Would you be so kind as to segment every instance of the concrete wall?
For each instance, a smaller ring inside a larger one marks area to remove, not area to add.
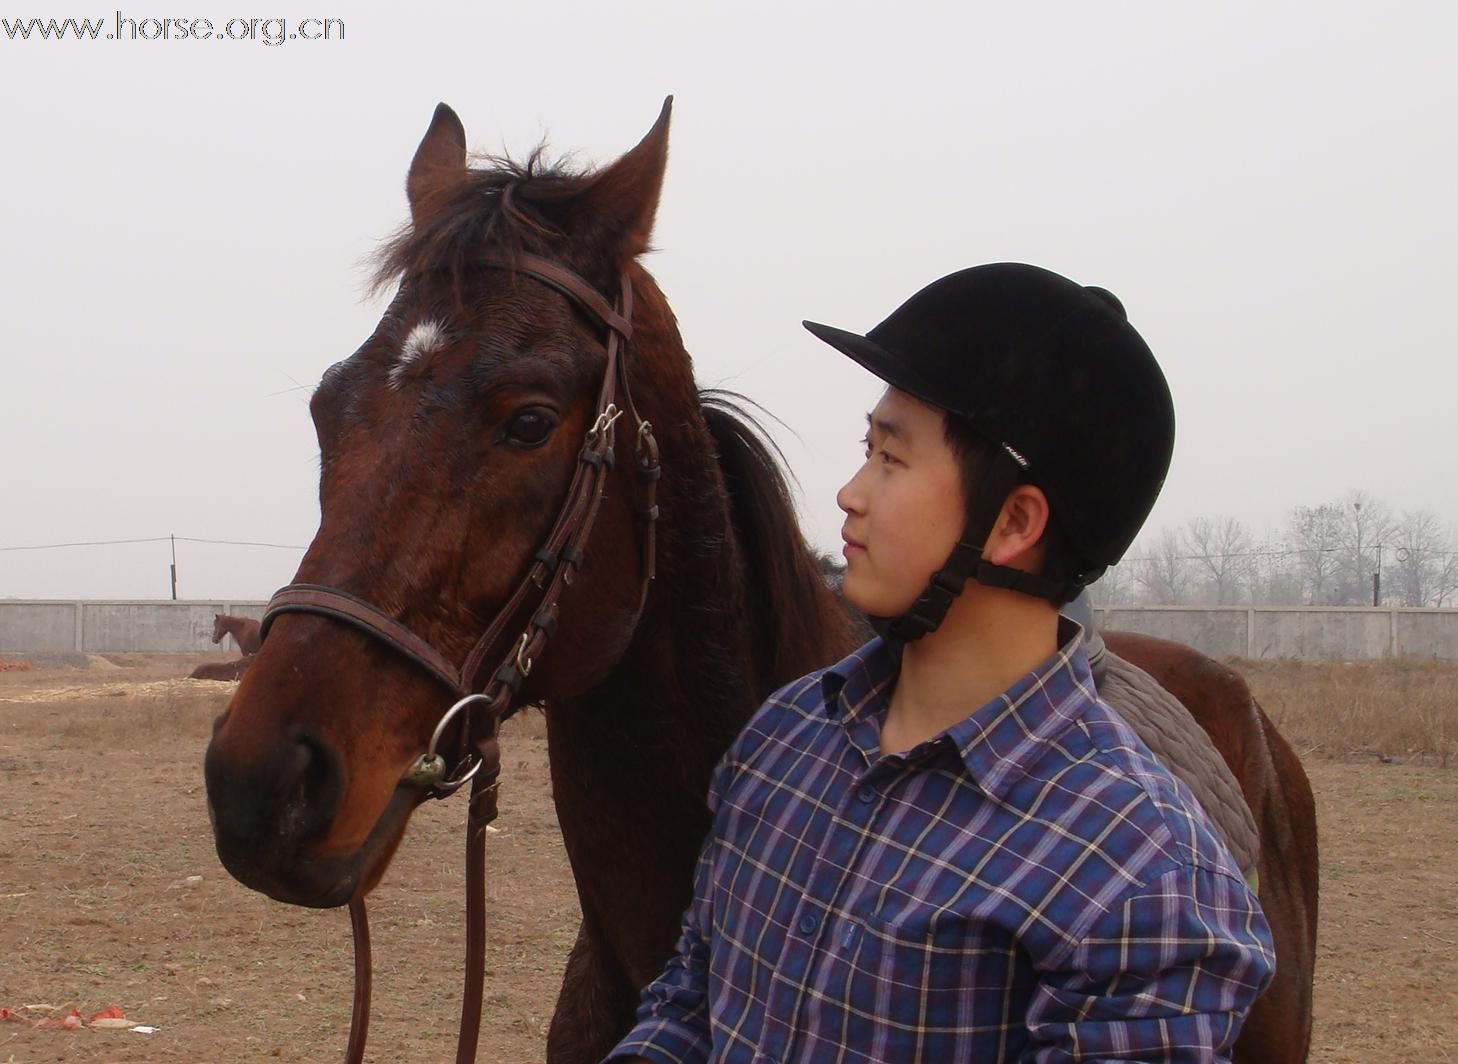
[[[1211,656],[1221,658],[1247,656],[1247,609],[1192,610],[1157,608],[1125,608],[1095,609],[1096,623],[1100,628],[1136,632],[1172,640],[1192,646]]]
[[[211,640],[215,613],[261,618],[266,602],[190,601],[32,601],[0,600],[0,654],[51,653],[160,652],[237,651],[236,644],[229,638],[216,648]]]
[[[1357,660],[1395,656],[1458,661],[1458,609],[1392,609],[1357,607],[1112,607],[1095,609],[1096,621],[1101,628],[1139,632],[1185,643],[1213,657],[1286,658],[1305,660]]]
[[[1094,610],[1101,628],[1139,632],[1183,642],[1214,657],[1295,658],[1309,660],[1350,660],[1396,656],[1458,660],[1458,610],[1346,608],[1114,607]],[[215,612],[260,618],[266,603],[259,601],[0,601],[0,654],[63,652],[187,652],[216,650],[210,639]],[[231,640],[225,640],[224,650],[237,650]]]

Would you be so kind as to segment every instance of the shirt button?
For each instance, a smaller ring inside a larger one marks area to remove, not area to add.
[[[862,786],[857,793],[860,801],[868,804],[874,802],[877,796],[877,790],[872,786],[868,784]]]
[[[813,914],[805,914],[800,920],[798,925],[801,932],[805,934],[810,934],[814,932],[818,926],[818,918]]]

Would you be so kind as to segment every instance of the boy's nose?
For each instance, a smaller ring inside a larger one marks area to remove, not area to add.
[[[858,482],[864,466],[841,487],[837,493],[836,500],[838,507],[847,514],[860,513],[862,509],[862,495],[858,488]]]

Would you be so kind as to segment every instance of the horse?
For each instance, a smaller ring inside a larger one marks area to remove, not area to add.
[[[1233,1057],[1238,1062],[1305,1062],[1310,1046],[1319,893],[1317,827],[1314,796],[1298,757],[1268,717],[1238,673],[1183,644],[1137,633],[1104,631],[1106,648],[1145,670],[1182,703],[1209,736],[1230,769],[1255,820],[1261,844],[1258,865],[1260,902],[1273,932],[1277,967],[1275,979],[1249,1012]]]
[[[703,802],[712,768],[754,709],[778,686],[839,658],[855,645],[856,622],[836,603],[800,530],[780,457],[741,405],[699,390],[670,306],[643,264],[666,169],[670,101],[641,143],[603,169],[584,171],[499,158],[468,166],[464,128],[451,108],[439,105],[407,171],[410,220],[381,252],[378,282],[397,285],[391,305],[361,347],[325,373],[309,404],[320,448],[321,523],[291,586],[328,590],[335,609],[271,611],[264,644],[217,724],[204,761],[209,807],[219,859],[239,881],[282,902],[323,907],[353,904],[379,882],[424,792],[406,785],[444,710],[442,682],[499,659],[520,703],[544,706],[554,801],[583,916],[548,1033],[548,1061],[565,1064],[600,1060],[630,1025],[641,987],[657,975],[676,941],[699,849],[710,822]],[[619,408],[593,403],[616,364],[636,402],[633,426],[591,462],[608,470],[595,526],[552,618],[552,643],[524,640],[512,657],[514,591],[562,562],[553,516]],[[1251,730],[1253,701],[1223,688],[1208,697],[1211,733],[1238,774],[1261,759],[1289,773],[1293,763],[1268,755],[1273,731]],[[1304,1060],[1310,980],[1241,1036],[1240,1060],[1275,1062]],[[655,506],[638,505],[645,422],[663,458]],[[627,321],[605,329],[607,296],[587,297],[559,277],[568,270],[598,293],[632,292],[617,303]],[[1272,907],[1277,948],[1305,949],[1308,927],[1283,923],[1285,906]],[[1304,866],[1314,856],[1273,831],[1268,861]],[[1283,788],[1254,785],[1300,834],[1299,811],[1282,810]],[[613,363],[614,331],[632,336],[620,363]],[[1128,657],[1147,668],[1163,664],[1131,646]]]
[[[212,640],[213,644],[220,644],[225,636],[232,635],[240,648],[242,654],[246,657],[257,653],[261,646],[260,622],[255,619],[223,614],[215,614]]]
[[[219,681],[237,681],[253,662],[253,657],[246,656],[236,660],[221,662],[206,662],[199,665],[189,674],[189,678]]]

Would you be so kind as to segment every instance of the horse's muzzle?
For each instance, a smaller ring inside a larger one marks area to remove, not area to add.
[[[332,746],[308,730],[295,728],[264,749],[234,750],[227,741],[226,728],[219,728],[208,748],[204,764],[209,810],[217,851],[225,868],[242,883],[283,902],[328,908],[346,903],[356,890],[358,856],[321,857],[312,852],[328,831],[340,807],[347,783],[343,759]]]

